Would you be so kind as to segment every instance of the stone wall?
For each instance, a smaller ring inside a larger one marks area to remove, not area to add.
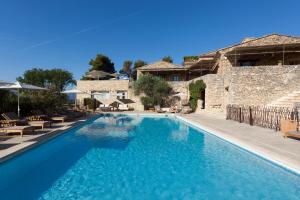
[[[83,104],[83,100],[84,98],[88,98],[92,97],[88,94],[89,93],[92,91],[109,91],[111,95],[112,94],[115,95],[117,91],[126,91],[127,93],[127,98],[131,99],[137,103],[130,104],[130,107],[132,107],[136,110],[140,111],[144,109],[142,107],[140,102],[139,97],[134,96],[134,94],[132,90],[131,83],[127,80],[80,80],[78,81],[77,82],[77,89],[81,90],[81,91],[88,93],[87,94],[78,94],[76,99],[81,105]],[[111,98],[112,100],[116,98],[116,96],[112,96]]]
[[[225,95],[224,76],[217,74],[207,74],[207,75],[197,78],[189,82],[200,80],[203,80],[206,85],[205,94],[205,111],[210,112],[220,112],[224,111],[226,106],[224,103]]]
[[[281,97],[285,96],[291,92],[300,90],[300,65],[292,65],[288,66],[286,65],[282,66],[278,65],[276,66],[267,66],[245,67],[236,67],[232,68],[231,81],[229,87],[229,102],[227,103],[233,104],[256,105],[265,105]]]

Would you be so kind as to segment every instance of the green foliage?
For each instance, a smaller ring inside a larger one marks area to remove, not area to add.
[[[205,82],[204,84],[203,80],[198,80],[195,82],[193,82],[189,84],[190,100],[190,104],[193,111],[195,111],[197,107],[197,102],[200,97],[202,91],[204,91],[206,87]]]
[[[196,61],[199,59],[199,56],[184,56],[184,61],[186,62],[191,61],[189,62]]]
[[[136,60],[134,63],[134,69],[136,69],[143,66],[147,65],[147,62],[146,62],[142,60]]]
[[[169,62],[169,63],[173,63],[173,60],[171,56],[166,56],[162,58],[162,61]]]
[[[146,106],[153,106],[158,105],[162,106],[166,104],[172,92],[173,91],[171,86],[164,80],[156,76],[150,75],[151,74],[147,74],[142,76],[134,83],[134,91],[136,95],[144,94],[142,98],[141,96],[141,102]]]
[[[49,91],[21,91],[20,95],[20,99],[21,115],[28,115],[31,111],[36,110],[61,110],[63,104],[67,103],[67,97],[65,94],[61,94],[61,91],[65,89],[67,86],[77,83],[73,78],[72,73],[62,69],[55,69],[47,70],[34,68],[30,70],[25,71],[22,77],[18,77],[17,80],[23,83],[26,83],[42,87],[45,87],[49,89]],[[17,108],[17,103],[15,95],[12,99],[11,95],[5,97],[10,99],[5,104],[11,107],[7,111],[17,111],[13,107]]]
[[[99,107],[100,103],[99,101],[93,98],[84,98],[84,105],[88,107],[90,109],[95,109],[95,108]]]
[[[137,68],[142,67],[148,64],[146,63],[148,62],[146,62],[142,60],[136,60],[134,63],[134,67],[131,74],[132,79],[135,80],[137,79]]]
[[[133,61],[128,60],[124,61],[123,66],[123,67],[119,72],[122,74],[126,74],[128,76],[132,75],[131,74],[132,69],[131,68],[133,63],[131,62]]]
[[[114,67],[114,63],[110,60],[110,58],[105,55],[101,54],[97,54],[95,59],[91,59],[89,63],[91,66],[89,70],[90,71],[94,70],[103,71],[110,73],[114,73],[116,72]]]
[[[46,87],[51,90],[56,92],[60,92],[66,87],[71,84],[76,84],[76,82],[73,78],[73,77],[72,73],[62,69],[54,69],[48,70],[33,68],[33,69],[25,71],[25,72],[22,77],[18,77],[17,80],[23,83],[26,83],[42,87]]]

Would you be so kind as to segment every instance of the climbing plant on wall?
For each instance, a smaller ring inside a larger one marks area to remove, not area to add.
[[[189,100],[192,110],[195,111],[197,107],[197,102],[201,95],[201,91],[202,92],[205,90],[206,86],[206,84],[202,81],[204,80],[197,80],[197,81],[190,83],[189,86],[190,98]]]

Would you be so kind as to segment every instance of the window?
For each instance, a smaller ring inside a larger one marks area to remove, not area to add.
[[[178,75],[172,75],[171,81],[180,81],[180,76]]]
[[[97,92],[94,92],[93,94],[94,98],[100,101],[103,100],[105,100],[110,98],[110,94],[109,91],[101,91]]]
[[[254,66],[256,65],[256,61],[254,60],[242,60],[241,62],[240,60],[240,65],[241,67]]]
[[[117,99],[126,99],[127,97],[127,91],[117,91]]]

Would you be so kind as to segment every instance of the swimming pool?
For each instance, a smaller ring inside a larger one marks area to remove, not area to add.
[[[116,115],[106,114],[89,121],[84,125],[69,131],[62,135],[19,156],[0,165],[0,199],[137,199],[287,199],[300,199],[300,177],[288,171],[209,134],[204,133],[172,117],[159,117]]]

